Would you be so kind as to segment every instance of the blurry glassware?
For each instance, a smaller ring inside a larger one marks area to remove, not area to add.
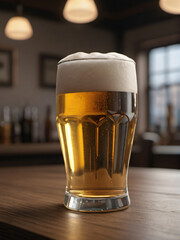
[[[180,1],[178,0],[160,0],[159,3],[161,9],[166,12],[172,14],[180,14]]]
[[[16,40],[25,40],[31,38],[33,34],[33,30],[31,24],[28,19],[22,16],[22,14],[23,10],[22,5],[18,5],[17,8],[17,15],[19,16],[15,16],[9,19],[6,25],[5,30],[5,34],[8,38]]]
[[[4,122],[9,123],[11,122],[11,115],[9,106],[5,106],[3,109],[3,118]]]
[[[63,10],[63,15],[66,20],[75,23],[87,23],[93,21],[97,18],[98,14],[98,11],[95,3],[94,0],[67,0],[67,1]]]

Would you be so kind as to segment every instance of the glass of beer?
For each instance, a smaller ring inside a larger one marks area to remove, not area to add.
[[[127,178],[129,162],[134,135],[137,115],[137,84],[135,62],[124,55],[116,53],[91,53],[89,54],[80,52],[68,56],[61,60],[58,64],[56,89],[57,109],[57,117],[56,117],[58,132],[65,164],[66,176],[66,187],[64,204],[68,209],[87,212],[91,211],[95,212],[120,210],[126,208],[130,205],[130,200],[128,192]]]

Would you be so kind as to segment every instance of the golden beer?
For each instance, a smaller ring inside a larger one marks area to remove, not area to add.
[[[137,107],[136,106],[136,94],[131,93],[111,92],[82,92],[78,93],[57,94],[57,123],[60,141],[65,163],[67,176],[66,191],[74,195],[82,197],[111,197],[125,194],[127,193],[126,184],[126,177],[134,133],[135,128]],[[118,105],[124,101],[130,106],[128,110],[126,106]]]
[[[130,205],[127,183],[127,179],[128,167],[134,135],[137,115],[137,84],[136,79],[135,64],[133,60],[123,55],[115,53],[102,54],[98,53],[75,53],[63,59],[59,62],[57,74],[56,93],[57,116],[56,119],[59,137],[65,165],[66,175],[66,187],[64,204],[68,209],[83,211],[112,211],[125,208]]]

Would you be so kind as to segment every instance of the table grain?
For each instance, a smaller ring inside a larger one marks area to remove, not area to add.
[[[99,240],[103,239],[146,240],[172,240],[180,240],[180,170],[160,169],[130,168],[129,173],[129,190],[131,201],[131,206],[126,210],[107,213],[88,213],[76,212],[66,209],[63,205],[65,186],[65,179],[64,166],[56,166],[8,167],[0,168],[0,239],[51,239],[84,240],[95,239]]]

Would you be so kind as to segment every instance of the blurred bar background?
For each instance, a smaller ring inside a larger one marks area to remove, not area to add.
[[[57,61],[67,55],[78,51],[91,52],[120,52],[136,60],[139,92],[138,100],[139,110],[135,139],[130,164],[131,166],[148,167],[180,168],[180,103],[179,99],[180,93],[180,15],[168,13],[160,8],[158,0],[102,0],[95,0],[98,13],[97,19],[88,23],[73,23],[64,19],[63,12],[66,1],[62,0],[15,1],[11,0],[0,0],[0,133],[0,166],[47,164],[63,164],[63,159],[59,145],[56,127],[56,99],[55,86]],[[29,38],[23,40],[11,39],[6,30],[8,20],[18,14],[28,19],[32,27]]]

